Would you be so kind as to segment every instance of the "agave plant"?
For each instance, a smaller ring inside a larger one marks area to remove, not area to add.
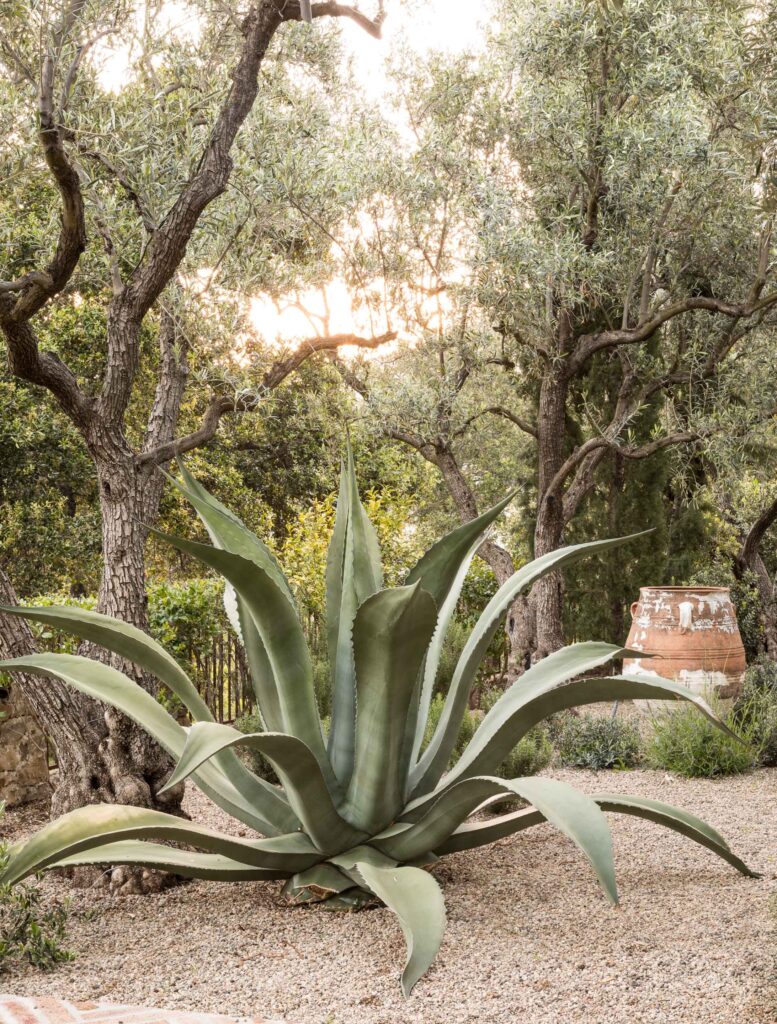
[[[186,705],[194,724],[184,728],[147,692],[114,667],[69,654],[41,654],[2,662],[0,668],[57,678],[138,721],[178,761],[166,787],[189,777],[218,805],[261,836],[239,839],[157,810],[102,804],[72,811],[13,848],[0,881],[14,882],[42,869],[89,864],[138,864],[193,877],[222,880],[280,879],[292,904],[319,902],[327,908],[354,909],[377,899],[397,914],[409,948],[401,982],[406,996],[432,963],[446,927],[443,896],[429,868],[444,855],[480,846],[547,821],[572,840],[589,862],[610,902],[618,902],[611,839],[604,811],[635,815],[662,824],[706,847],[748,876],[751,872],[716,831],[691,814],[654,800],[607,794],[588,797],[564,782],[542,777],[503,779],[491,775],[527,731],[551,713],[593,702],[629,698],[687,700],[725,730],[705,701],[673,681],[643,676],[597,677],[596,670],[630,652],[605,643],[574,643],[532,666],[492,707],[455,765],[448,766],[478,667],[510,603],[544,574],[631,539],[626,537],[563,548],[525,565],[499,589],[476,623],[458,661],[436,730],[423,744],[440,655],[471,559],[509,498],[437,542],[410,571],[403,586],[384,588],[377,537],[360,501],[350,451],[344,465],[326,573],[327,624],[333,693],[331,728],[325,737],[315,699],[310,655],[289,584],[270,550],[181,467],[181,479],[173,482],[199,512],[213,546],[171,537],[169,543],[220,573],[227,581],[227,602],[246,651],[264,731],[246,735],[216,721],[177,661],[141,630],[98,613],[63,607],[5,609],[96,643],[152,673]],[[248,770],[236,752],[237,747],[255,748],[272,764],[282,785],[274,787]],[[522,809],[483,821],[475,812],[507,794],[527,802]]]

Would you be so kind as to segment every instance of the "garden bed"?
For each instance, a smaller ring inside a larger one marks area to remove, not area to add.
[[[438,959],[407,1002],[402,999],[397,978],[405,949],[395,917],[382,910],[342,915],[315,908],[288,909],[278,897],[278,884],[192,882],[154,897],[115,897],[98,890],[74,891],[70,944],[78,958],[47,973],[18,969],[0,979],[1,989],[24,995],[51,994],[74,1000],[96,999],[248,1016],[262,1014],[304,1024],[457,1024],[516,1022],[527,1024],[767,1024],[774,1019],[774,937],[770,929],[769,900],[777,873],[777,769],[765,769],[718,781],[679,780],[659,772],[552,772],[588,792],[612,791],[659,798],[694,811],[723,832],[734,850],[765,877],[749,881],[696,845],[647,822],[611,815],[622,908],[610,910],[586,863],[569,842],[545,825],[488,847],[450,857],[438,867],[450,922]],[[228,831],[240,829],[191,787],[185,805],[194,819]],[[3,831],[17,839],[33,830],[42,820],[34,811],[10,812]],[[48,875],[40,884],[57,897],[69,892],[66,882]]]

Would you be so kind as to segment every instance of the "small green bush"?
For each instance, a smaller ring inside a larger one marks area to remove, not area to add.
[[[451,766],[456,762],[474,734],[483,715],[476,711],[466,711],[461,724],[456,745],[450,760]],[[428,745],[437,727],[444,707],[445,699],[444,694],[435,694],[432,699],[422,749]]]
[[[568,715],[558,728],[556,748],[562,766],[598,770],[617,768],[630,768],[637,764],[641,755],[641,737],[636,727],[621,718],[588,714],[576,716]]]
[[[58,902],[49,907],[44,907],[42,893],[38,887],[30,883],[13,886],[0,885],[0,974],[14,963],[25,962],[46,971],[58,963],[74,959],[74,954],[63,948],[68,915],[68,904]],[[0,840],[0,873],[4,868],[8,860],[8,844]],[[3,805],[0,803],[0,820],[3,815]]]
[[[735,729],[746,735],[756,752],[757,763],[763,766],[777,766],[777,662],[764,657],[750,666],[746,674],[743,689],[735,704],[732,717]]]
[[[546,730],[539,726],[535,726],[523,737],[497,769],[495,773],[498,777],[507,779],[525,777],[537,774],[545,769],[553,758],[553,748]]]
[[[654,719],[654,731],[646,752],[647,763],[652,767],[662,769],[691,778],[709,778],[743,773],[751,769],[756,761],[757,753],[749,742],[745,730],[740,730],[744,743],[724,733],[692,707],[680,707],[671,711],[657,714]],[[731,715],[722,716],[735,731],[738,726]]]
[[[328,658],[324,656],[313,655],[313,678],[317,704],[321,718],[331,717],[332,690],[331,673]]]

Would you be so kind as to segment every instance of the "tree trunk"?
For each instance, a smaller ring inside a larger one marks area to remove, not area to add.
[[[511,681],[521,674],[529,665],[534,644],[534,619],[533,610],[527,597],[523,595],[515,600],[508,609],[505,624],[507,652],[507,680]],[[452,452],[441,446],[436,450],[434,460],[444,479],[463,523],[476,519],[479,513],[474,496]],[[512,557],[508,551],[493,540],[485,540],[478,550],[478,554],[491,568],[500,587],[514,574],[515,568]]]
[[[746,560],[740,555],[735,564],[737,575],[741,578],[747,570],[755,576],[761,603],[764,634],[764,649],[771,659],[777,660],[777,597],[774,584],[759,551],[749,552]]]
[[[103,570],[97,605],[99,611],[148,631],[147,600],[145,585],[145,558],[146,524],[157,519],[161,487],[149,480],[149,474],[136,472],[134,455],[128,447],[101,432],[99,447],[91,446],[97,467],[102,523]],[[103,714],[105,732],[100,745],[102,760],[102,801],[156,808],[174,813],[179,810],[183,794],[183,786],[161,796],[157,794],[172,768],[171,758],[145,732],[121,713],[109,708]],[[131,664],[91,644],[82,644],[81,653],[110,664],[127,674],[155,697],[157,690],[156,680]],[[69,779],[70,793],[65,810],[85,803],[82,780]]]
[[[57,681],[19,675],[14,680],[44,728],[56,752],[59,770],[50,808],[54,818],[76,808],[95,803],[112,803],[147,807],[178,814],[185,786],[181,785],[159,797],[158,792],[172,769],[172,760],[139,726],[115,710],[102,705]],[[100,454],[96,455],[102,516],[104,565],[97,610],[147,629],[144,548],[146,532],[143,522],[156,517],[161,488],[155,480],[150,486],[146,474],[136,474],[133,454],[108,444],[103,433]],[[157,891],[169,882],[169,877],[143,869],[135,870],[119,865],[105,878],[113,888],[130,893]],[[0,653],[7,658],[35,651],[34,636],[25,620],[5,617],[0,620]],[[82,644],[79,653],[111,664],[125,672],[151,693],[156,691],[155,679],[94,645]],[[0,600],[13,605],[17,600],[7,576],[0,574]],[[75,877],[82,884],[92,884],[97,876],[93,869],[79,869]]]
[[[564,520],[561,488],[550,491],[550,485],[564,461],[565,419],[567,383],[565,378],[554,375],[551,368],[543,379],[540,390],[538,414],[538,503],[534,542],[534,557],[537,558],[559,548],[563,542]],[[554,572],[545,576],[533,586],[530,599],[536,619],[536,643],[533,660],[538,661],[564,645],[563,622],[563,579],[560,572]]]
[[[762,512],[742,541],[740,551],[735,561],[735,570],[740,577],[748,570],[755,575],[762,603],[765,647],[768,654],[772,659],[777,659],[777,596],[776,589],[761,555],[760,548],[764,536],[777,520],[777,499]]]

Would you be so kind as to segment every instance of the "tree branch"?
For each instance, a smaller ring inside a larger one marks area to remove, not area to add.
[[[739,560],[749,567],[752,567],[759,552],[760,545],[766,532],[777,520],[777,497],[762,513],[750,529],[742,545],[739,555]]]
[[[147,232],[153,233],[157,226],[148,206],[123,172],[110,159],[100,152],[91,148],[81,142],[75,142],[75,146],[81,155],[101,165],[119,184],[123,190],[128,200],[135,208]]]
[[[235,397],[225,396],[213,396],[197,429],[186,436],[149,447],[138,456],[136,464],[141,467],[150,463],[158,465],[210,441],[216,434],[222,417],[228,413],[249,411],[255,408],[260,399],[253,393]],[[301,343],[290,356],[275,362],[264,375],[261,388],[263,395],[273,390],[311,356],[318,353],[335,351],[346,344],[361,348],[374,349],[396,337],[396,332],[388,332],[380,336],[372,338],[364,338],[351,334],[345,334],[309,339]]]
[[[571,453],[553,477],[546,490],[546,494],[555,494],[561,487],[569,475],[584,462],[587,457],[600,449],[610,449],[630,459],[639,459],[646,458],[667,447],[679,444],[689,443],[702,439],[706,434],[702,432],[683,431],[659,438],[643,446],[631,448],[620,445],[610,437],[603,435],[589,439]]]
[[[344,346],[353,346],[366,349],[375,349],[388,342],[396,339],[397,335],[395,331],[388,331],[381,335],[370,338],[366,338],[353,334],[343,334],[313,338],[303,341],[289,357],[279,360],[268,370],[263,379],[263,388],[268,391],[273,389],[311,356],[320,352],[335,351]]]
[[[741,304],[737,304],[710,297],[689,297],[667,306],[653,317],[634,328],[624,328],[605,331],[597,334],[581,336],[569,362],[570,373],[574,374],[580,371],[588,360],[598,351],[623,345],[638,344],[648,339],[665,323],[688,312],[702,310],[737,319],[747,318],[762,310],[777,304],[777,292],[773,292],[758,300]]]
[[[327,0],[325,2],[313,3],[311,7],[312,18],[331,17],[344,17],[352,20],[370,35],[377,39],[381,39],[382,27],[385,16],[382,0],[380,0],[378,15],[372,20],[355,7]],[[298,0],[290,0],[283,7],[283,21],[302,21],[301,6]]]
[[[257,95],[259,70],[269,45],[278,27],[286,20],[296,20],[299,16],[299,4],[274,0],[260,0],[249,12],[242,24],[244,40],[229,90],[195,169],[170,209],[153,232],[140,262],[130,276],[123,291],[112,304],[108,320],[108,359],[99,401],[100,414],[111,422],[124,415],[139,365],[140,322],[175,274],[184,257],[189,240],[204,210],[225,190],[233,165],[231,150],[237,134],[251,111]],[[315,4],[315,16],[345,16],[374,25],[353,9],[339,4]]]
[[[63,144],[61,129],[55,117],[54,104],[54,82],[55,62],[50,51],[43,59],[39,100],[39,126],[38,137],[46,162],[60,194],[62,205],[61,224],[55,252],[44,272],[27,275],[19,281],[26,281],[20,290],[14,286],[20,282],[5,282],[4,291],[21,290],[13,309],[6,313],[13,322],[20,323],[30,319],[51,298],[63,289],[72,275],[87,244],[83,199],[77,170],[69,160]]]
[[[534,438],[538,438],[538,431],[536,425],[518,416],[505,407],[499,406],[492,406],[483,409],[467,419],[463,426],[457,430],[455,436],[459,436],[466,432],[469,426],[481,416],[489,414],[501,417],[506,419]]]
[[[7,343],[9,368],[14,375],[33,384],[47,388],[77,427],[84,429],[93,415],[94,401],[82,392],[75,376],[62,360],[55,353],[40,350],[38,337],[27,319],[19,321],[14,318],[14,304],[9,295],[0,293],[0,324]]]

